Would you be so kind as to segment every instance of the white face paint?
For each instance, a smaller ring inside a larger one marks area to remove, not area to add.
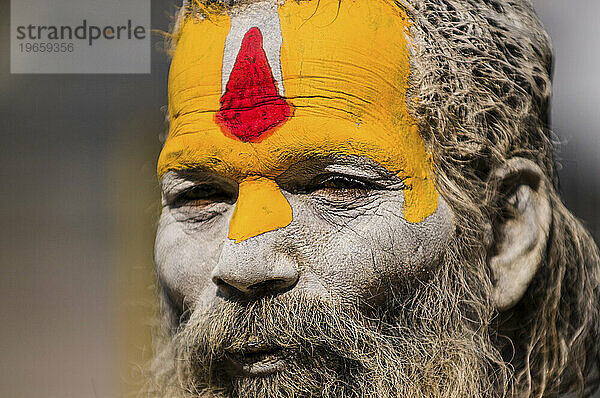
[[[241,47],[243,38],[251,28],[256,27],[261,31],[263,39],[263,47],[274,79],[277,85],[278,91],[281,96],[285,95],[283,83],[281,63],[281,49],[283,41],[280,20],[276,2],[272,1],[264,1],[262,2],[252,3],[230,10],[229,14],[231,25],[225,44],[223,59],[222,76],[222,94],[226,92],[226,87]]]
[[[428,272],[437,268],[454,233],[454,222],[451,210],[440,195],[437,211],[420,223],[409,223],[402,216],[404,201],[402,181],[384,168],[365,158],[347,157],[338,159],[312,159],[293,166],[276,180],[292,207],[294,217],[290,226],[261,234],[238,244],[226,238],[235,203],[238,188],[235,182],[200,171],[167,174],[162,178],[163,206],[156,242],[155,259],[160,281],[176,314],[181,312],[184,305],[209,304],[220,297],[241,294],[251,298],[267,294],[293,294],[300,289],[312,296],[332,296],[347,301],[357,301],[375,306],[393,290],[401,290],[412,280],[427,278]]]

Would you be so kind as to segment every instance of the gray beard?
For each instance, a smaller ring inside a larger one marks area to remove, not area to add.
[[[367,316],[357,306],[330,300],[313,298],[291,291],[281,296],[263,298],[249,302],[219,299],[207,308],[197,308],[177,333],[166,333],[158,341],[147,392],[149,396],[162,397],[413,397],[486,397],[506,395],[508,389],[509,371],[489,337],[487,326],[491,318],[491,305],[475,297],[480,296],[467,287],[467,281],[485,284],[486,275],[466,275],[458,266],[451,269],[442,269],[431,280],[409,294],[389,299],[383,311]],[[259,377],[232,373],[228,367],[228,353],[240,352],[250,342],[260,342],[276,347],[285,355],[286,367],[273,374]]]

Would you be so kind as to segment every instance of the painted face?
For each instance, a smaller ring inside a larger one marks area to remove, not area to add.
[[[162,181],[164,207],[157,236],[156,260],[161,281],[175,302],[215,299],[217,292],[234,291],[253,295],[296,288],[353,298],[377,297],[386,282],[394,284],[435,267],[453,231],[452,215],[434,187],[433,164],[415,122],[407,108],[409,67],[409,19],[393,1],[317,1],[255,2],[203,20],[184,22],[172,64],[169,83],[170,132],[158,163],[158,174]]]

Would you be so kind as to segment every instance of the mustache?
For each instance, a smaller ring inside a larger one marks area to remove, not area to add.
[[[227,353],[237,353],[251,350],[255,347],[268,346],[290,352],[305,359],[315,358],[317,353],[326,357],[338,357],[348,361],[365,362],[374,355],[375,347],[381,349],[382,345],[391,345],[392,336],[381,332],[389,327],[379,320],[366,318],[357,307],[337,301],[309,297],[301,295],[268,296],[249,302],[221,300],[205,308],[196,310],[190,317],[179,337],[194,358],[204,358],[196,364],[203,368],[210,368],[214,363],[224,359]]]

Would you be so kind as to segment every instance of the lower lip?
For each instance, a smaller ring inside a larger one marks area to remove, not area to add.
[[[249,364],[247,363],[242,365],[243,371],[248,374],[254,376],[266,376],[275,373],[280,370],[284,367],[285,363],[284,359],[278,356],[274,356],[276,357],[266,359],[261,361]]]
[[[233,360],[241,367],[241,372],[249,376],[256,376],[254,377],[267,376],[273,374],[283,369],[286,363],[285,358],[279,351],[274,353],[254,362],[250,362],[238,359]]]

